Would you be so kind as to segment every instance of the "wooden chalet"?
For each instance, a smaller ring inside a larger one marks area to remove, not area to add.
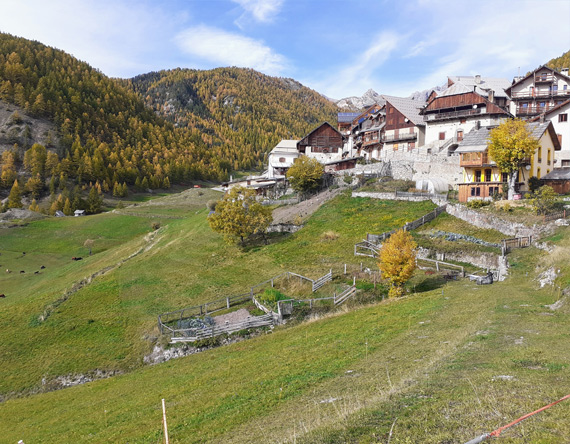
[[[385,111],[386,115],[382,138],[385,150],[399,151],[410,151],[424,144],[425,136],[425,124],[420,112],[425,103],[421,101],[404,98],[383,95],[386,105]]]
[[[337,127],[338,131],[345,135],[349,135],[352,130],[354,122],[359,117],[360,113],[354,112],[345,112],[341,113],[338,113],[337,118]]]
[[[297,143],[297,149],[299,153],[303,154],[316,159],[323,163],[334,160],[340,160],[342,156],[345,138],[341,133],[328,122],[324,122]]]
[[[353,123],[352,129],[354,150],[357,156],[362,156],[370,158],[379,158],[379,153],[382,148],[382,133],[385,123],[385,105],[375,104],[367,109],[357,117]]]

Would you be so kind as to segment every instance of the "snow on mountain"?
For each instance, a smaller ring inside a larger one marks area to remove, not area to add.
[[[354,96],[345,98],[338,100],[333,100],[338,107],[345,109],[357,111],[371,106],[375,104],[383,105],[385,102],[380,95],[372,89],[368,89],[361,97]]]

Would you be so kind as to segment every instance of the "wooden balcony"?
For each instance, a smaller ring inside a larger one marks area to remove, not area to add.
[[[474,109],[472,108],[461,110],[452,111],[448,112],[432,113],[424,115],[424,121],[428,121],[443,120],[453,119],[481,114],[483,106],[481,103],[480,107]]]
[[[551,83],[555,81],[556,79],[554,75],[552,74],[543,74],[537,75],[535,74],[534,78],[534,82],[537,83]]]
[[[385,142],[393,142],[409,140],[413,140],[417,139],[417,134],[415,133],[400,133],[397,135],[393,134],[389,135],[383,134],[382,137],[382,141]]]
[[[511,96],[513,100],[514,99],[523,99],[546,98],[564,96],[570,96],[570,90],[556,89],[557,90],[551,89],[553,90],[542,90],[544,91],[529,90],[517,92],[512,92]]]
[[[460,160],[460,167],[481,167],[485,165],[490,165],[495,163],[487,156],[489,155],[485,152],[474,152],[470,153],[462,153]]]
[[[557,105],[553,105],[547,104],[545,106],[531,105],[532,106],[523,107],[521,106],[517,107],[517,111],[516,112],[517,116],[520,115],[525,115],[527,116],[532,115],[536,115],[544,113],[555,107]]]

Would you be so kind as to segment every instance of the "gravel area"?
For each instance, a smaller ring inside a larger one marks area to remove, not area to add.
[[[213,319],[217,325],[221,326],[225,325],[226,321],[231,324],[241,322],[247,320],[247,318],[251,316],[249,312],[244,308],[243,308],[236,311],[222,315],[213,317]]]

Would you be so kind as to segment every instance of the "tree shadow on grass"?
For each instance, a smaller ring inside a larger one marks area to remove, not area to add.
[[[445,286],[446,280],[442,275],[438,274],[428,274],[426,275],[421,275],[415,276],[412,282],[410,282],[410,288],[416,293],[420,293],[435,290]]]

